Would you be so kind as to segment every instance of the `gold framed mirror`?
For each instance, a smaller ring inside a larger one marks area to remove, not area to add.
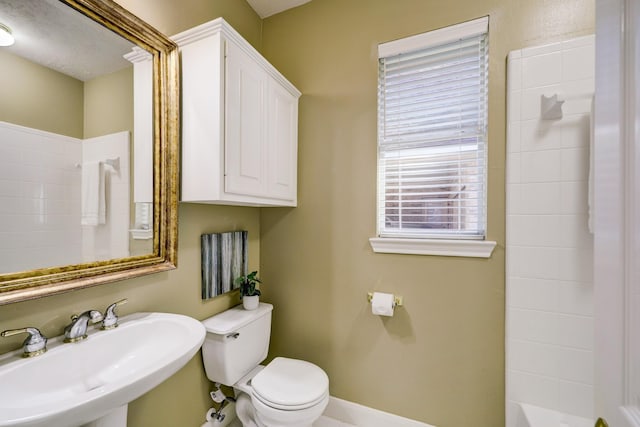
[[[177,258],[177,212],[179,109],[179,67],[177,46],[165,36],[111,0],[37,0],[33,7],[36,11],[45,3],[62,10],[62,14],[73,13],[73,20],[86,21],[111,37],[115,34],[132,47],[150,58],[149,113],[149,188],[150,198],[147,227],[148,249],[139,254],[135,251],[109,252],[105,255],[81,258],[81,262],[61,262],[47,261],[33,268],[0,269],[0,304],[4,304],[56,294],[176,268]],[[109,166],[119,175],[122,168],[129,169],[128,147],[124,164],[107,157],[93,164],[75,163],[76,170],[66,170],[65,174],[85,178],[85,173],[97,164],[101,172]],[[57,210],[70,209],[63,203],[36,199],[40,223],[48,222],[43,206],[58,206]],[[20,242],[19,247],[27,246],[27,250],[17,257],[30,257],[29,246],[22,244],[24,237],[6,227],[0,231],[0,241],[4,235]],[[38,187],[41,193],[53,188],[66,193],[61,182],[51,184],[30,184],[27,188]],[[83,184],[74,184],[80,194],[71,201],[84,209],[86,190]],[[82,28],[85,22],[77,25],[64,18],[62,30]],[[9,188],[16,178],[0,176],[0,187]],[[84,223],[84,212],[75,214],[82,219],[82,225],[94,235],[97,225]],[[14,255],[16,250],[6,242],[0,249],[0,254]],[[119,191],[114,183],[106,179],[107,183],[97,186],[103,193],[110,184],[115,195]],[[0,191],[0,207],[11,205],[14,199],[8,198]],[[61,243],[67,236],[63,233],[53,234],[45,227],[48,237],[54,236]],[[126,202],[138,216],[132,199],[126,196]],[[28,8],[27,1],[15,5],[15,10]],[[134,221],[127,216],[126,228],[135,228]],[[70,162],[66,153],[51,156]],[[14,185],[13,193],[24,191],[23,186]],[[54,245],[47,250],[65,252]],[[23,212],[11,213],[16,217],[25,216]],[[21,124],[15,126],[20,131],[27,129]],[[81,32],[71,38],[85,38]],[[50,13],[42,19],[52,20]],[[13,28],[18,43],[18,30]],[[73,54],[82,55],[82,48]],[[39,133],[28,128],[29,134]],[[0,14],[0,22],[7,17]],[[60,59],[63,67],[69,65]],[[0,123],[4,119],[0,110]],[[99,46],[90,50],[102,50]],[[6,99],[2,102],[12,103]],[[2,186],[3,179],[7,182]]]

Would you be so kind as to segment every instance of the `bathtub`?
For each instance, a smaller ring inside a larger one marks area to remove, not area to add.
[[[593,427],[594,421],[589,419],[560,412],[532,405],[520,403],[520,413],[518,416],[518,421],[516,427]]]

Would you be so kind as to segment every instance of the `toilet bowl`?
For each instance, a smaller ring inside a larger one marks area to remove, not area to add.
[[[257,310],[245,310],[238,306],[203,321],[207,332],[203,349],[203,359],[208,379],[233,387],[236,394],[236,412],[244,427],[311,427],[312,423],[321,416],[329,401],[329,383],[327,375],[321,368],[307,361],[282,357],[277,357],[265,366],[259,364],[266,358],[269,345],[272,305],[261,303]]]
[[[305,361],[279,357],[274,360],[266,366],[259,366],[233,386],[237,395],[236,410],[239,418],[245,427],[249,426],[268,427],[276,426],[287,427],[310,427],[321,415],[329,402],[328,379],[325,373],[317,366]]]

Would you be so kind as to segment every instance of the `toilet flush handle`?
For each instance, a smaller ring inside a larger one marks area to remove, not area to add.
[[[229,338],[238,339],[240,334],[238,333],[240,332],[237,332],[233,333],[226,335],[226,338],[229,339]]]

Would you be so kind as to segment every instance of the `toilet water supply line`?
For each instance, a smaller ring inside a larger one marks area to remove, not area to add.
[[[215,403],[219,403],[220,405],[219,409],[217,410],[213,407],[209,409],[206,415],[206,420],[215,422],[222,423],[226,415],[222,413],[225,406],[230,402],[234,402],[237,400],[235,398],[225,395],[221,388],[220,389],[221,384],[216,382],[214,391],[210,392],[210,396]]]

